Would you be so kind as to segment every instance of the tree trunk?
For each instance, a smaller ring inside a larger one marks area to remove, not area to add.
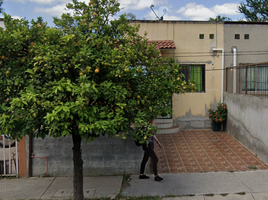
[[[72,134],[73,144],[73,160],[74,168],[73,181],[74,191],[73,196],[73,200],[82,200],[84,199],[83,188],[83,162],[82,158],[81,141],[81,136],[74,133]]]

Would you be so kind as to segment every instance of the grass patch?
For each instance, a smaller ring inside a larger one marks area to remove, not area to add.
[[[259,168],[256,166],[248,166],[249,169],[253,170],[257,170]]]

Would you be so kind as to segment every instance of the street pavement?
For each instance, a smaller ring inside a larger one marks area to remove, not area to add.
[[[140,180],[137,175],[132,175],[129,180],[122,186],[123,176],[110,176],[84,177],[84,194],[85,198],[108,198],[113,199],[120,194],[120,196],[129,197],[156,196],[161,196],[163,200],[268,200],[268,170],[260,170],[256,171],[234,172],[219,172],[197,173],[165,174],[160,175],[165,179],[160,182],[155,182],[152,174],[148,180]],[[73,177],[48,177],[44,178],[28,178],[0,179],[0,200],[27,199],[50,199],[54,200],[71,199],[73,192]]]

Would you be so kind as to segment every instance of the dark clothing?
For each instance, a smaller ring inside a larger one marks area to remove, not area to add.
[[[158,158],[155,152],[154,151],[154,143],[152,143],[150,142],[148,146],[145,144],[142,145],[143,151],[144,149],[144,154],[143,159],[141,164],[140,173],[140,174],[144,174],[145,166],[150,156],[153,161],[153,167],[154,175],[158,175],[157,168]]]

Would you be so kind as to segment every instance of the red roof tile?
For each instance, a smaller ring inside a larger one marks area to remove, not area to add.
[[[153,41],[148,41],[148,44],[152,44],[150,43],[155,42],[156,44],[156,48],[159,49],[176,49],[174,42],[171,40],[157,40]]]

